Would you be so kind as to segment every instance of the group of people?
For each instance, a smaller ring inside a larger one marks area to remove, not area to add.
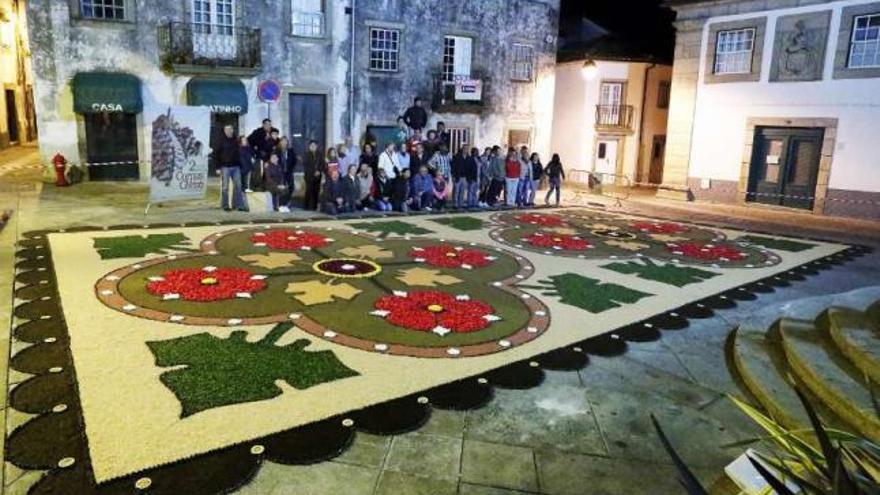
[[[539,185],[546,178],[549,187],[543,201],[549,205],[555,192],[555,204],[560,203],[561,187],[565,174],[559,156],[554,154],[549,163],[543,164],[538,153],[529,153],[528,147],[510,148],[504,154],[500,145],[483,149],[462,147],[450,151],[450,135],[442,121],[423,135],[428,117],[419,97],[414,103],[399,119],[396,132],[381,150],[377,150],[377,139],[368,132],[361,147],[355,147],[351,136],[337,146],[321,151],[316,141],[310,141],[301,163],[304,180],[304,208],[334,214],[366,210],[407,212],[441,210],[450,206],[459,209],[495,207],[503,205],[521,207],[534,206]],[[271,195],[273,210],[287,212],[293,207],[294,171],[298,168],[297,157],[286,138],[267,119],[248,136],[235,137],[231,125],[224,129],[224,136],[214,150],[214,159],[219,162],[222,180],[221,202],[224,209],[248,211],[247,198],[241,191],[262,188]],[[228,190],[231,184],[233,191],[231,204]]]

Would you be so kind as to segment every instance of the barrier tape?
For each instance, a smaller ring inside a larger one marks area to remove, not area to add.
[[[813,201],[817,199],[813,196],[793,195],[788,195],[777,193],[747,192],[746,195],[750,198],[762,197],[782,199],[800,200]],[[827,203],[840,203],[857,205],[880,206],[880,201],[857,199],[827,197],[823,199]],[[574,169],[571,173],[584,174],[597,177],[606,176],[627,178],[627,176],[620,176],[613,174],[596,173],[584,170],[580,170]],[[632,182],[630,186],[637,186],[658,187],[660,184],[642,182]],[[622,187],[628,187],[625,185],[620,185],[612,183],[605,186]],[[599,183],[603,183],[600,177]]]

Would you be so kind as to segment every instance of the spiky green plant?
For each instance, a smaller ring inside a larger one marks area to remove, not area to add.
[[[880,495],[880,446],[864,437],[841,430],[829,428],[823,425],[810,402],[795,385],[796,392],[808,415],[811,425],[811,429],[788,429],[754,407],[732,396],[729,397],[740,409],[768,434],[763,437],[749,439],[726,446],[739,448],[762,440],[769,449],[766,453],[759,452],[749,459],[756,470],[767,482],[777,495]],[[688,495],[707,495],[706,491],[676,452],[655,417],[650,416],[662,444],[672,459],[679,474],[679,480]],[[788,488],[793,483],[800,491],[795,492]]]
[[[759,439],[749,439],[748,443],[763,439],[770,448],[770,452],[755,454],[758,459],[750,458],[751,463],[778,495],[791,495],[795,493],[786,487],[786,481],[792,482],[800,488],[800,493],[807,495],[871,495],[880,494],[880,446],[861,436],[824,426],[811,403],[798,388],[793,386],[806,412],[811,424],[811,430],[794,430],[786,428],[754,407],[734,397],[729,398],[769,435]],[[777,472],[766,468],[759,460]],[[740,442],[730,446],[736,446],[747,442]]]

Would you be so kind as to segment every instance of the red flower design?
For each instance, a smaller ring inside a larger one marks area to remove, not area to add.
[[[416,291],[418,292],[398,293],[384,296],[375,302],[376,315],[385,317],[387,321],[397,326],[420,331],[432,331],[441,335],[449,332],[466,333],[484,329],[497,319],[494,315],[494,308],[484,302],[468,299],[437,291]]]
[[[632,227],[643,232],[655,234],[680,234],[688,231],[689,227],[680,224],[668,222],[637,222],[632,224]]]
[[[702,260],[713,261],[722,259],[734,261],[746,258],[746,254],[733,246],[727,245],[708,244],[695,242],[680,244],[671,244],[667,246],[667,250],[675,254],[679,253],[685,256]]]
[[[308,231],[284,229],[272,229],[265,232],[257,232],[251,237],[251,241],[255,244],[265,245],[273,249],[284,250],[294,250],[319,248],[327,245],[332,241],[323,235]]]
[[[459,248],[443,245],[432,245],[420,249],[416,248],[410,251],[409,256],[421,260],[430,265],[447,268],[463,268],[483,267],[491,264],[494,258],[484,251],[478,249],[466,248]]]
[[[147,290],[154,295],[161,296],[165,299],[178,299],[203,302],[231,299],[237,297],[248,297],[253,293],[265,289],[266,285],[264,279],[245,269],[237,268],[219,268],[213,269],[185,268],[166,272],[160,277],[154,277],[147,285]]]
[[[558,248],[563,250],[576,251],[586,250],[590,245],[589,241],[576,236],[557,234],[548,234],[537,232],[522,239],[534,246],[545,248]]]
[[[565,220],[560,216],[556,215],[532,213],[525,213],[517,216],[516,218],[519,222],[533,225],[537,225],[545,227],[556,227],[565,225]]]

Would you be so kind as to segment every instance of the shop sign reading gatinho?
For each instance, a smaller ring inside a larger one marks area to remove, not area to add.
[[[210,108],[213,113],[237,114],[241,114],[243,109],[241,105],[211,105]]]

